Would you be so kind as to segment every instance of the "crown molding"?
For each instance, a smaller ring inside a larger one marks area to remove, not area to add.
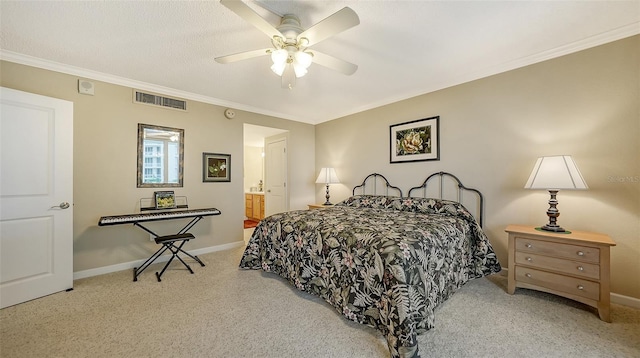
[[[402,93],[384,100],[358,107],[353,108],[349,113],[342,113],[338,118],[398,102],[404,100],[440,90],[512,70],[570,54],[640,34],[640,22],[635,22],[628,25],[561,46],[545,51],[537,53],[471,72],[461,74],[455,78],[446,82],[434,83],[418,91]]]
[[[182,98],[219,106],[232,108],[249,112],[305,123],[318,124],[376,108],[464,83],[559,57],[636,35],[640,34],[640,22],[635,22],[625,26],[545,51],[509,61],[468,73],[462,74],[447,82],[433,83],[427,87],[417,91],[399,94],[384,100],[357,107],[331,118],[310,123],[307,118],[301,119],[282,113],[267,110],[229,101],[130,79],[109,74],[77,67],[0,49],[0,60],[7,61],[99,81],[153,92],[158,94]]]
[[[113,84],[152,92],[161,95],[181,98],[224,107],[230,107],[239,110],[300,122],[304,121],[286,114],[267,110],[229,101],[171,88],[126,78],[110,74],[82,68],[18,53],[0,49],[0,60],[52,71],[79,77],[86,79],[100,81]]]

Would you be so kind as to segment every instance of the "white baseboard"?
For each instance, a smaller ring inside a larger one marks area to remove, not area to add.
[[[611,303],[622,305],[637,309],[640,309],[640,299],[628,296],[626,296],[614,293],[610,293],[610,299]],[[508,268],[502,268],[502,270],[499,274],[504,276],[508,276]]]
[[[74,280],[101,275],[114,272],[131,269],[138,267],[144,263],[146,259],[134,261],[86,270],[74,272],[73,277]],[[245,245],[245,241],[239,241],[231,243],[187,251],[194,256],[213,252],[231,249]],[[154,262],[159,263],[168,261],[171,255],[162,255]]]
[[[611,303],[622,305],[630,307],[637,309],[640,309],[640,299],[628,296],[626,296],[614,293],[610,293],[611,299]]]

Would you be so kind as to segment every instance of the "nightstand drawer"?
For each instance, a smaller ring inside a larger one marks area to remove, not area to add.
[[[548,270],[559,271],[559,272],[598,280],[600,277],[600,269],[599,265],[584,262],[580,262],[558,258],[551,257],[524,252],[519,252],[517,251],[515,255],[515,260],[516,264],[531,266]]]
[[[515,240],[516,251],[520,251],[533,253],[550,256],[565,258],[573,260],[585,261],[595,263],[599,263],[600,257],[600,250],[596,247],[583,246],[566,244],[562,244],[554,242],[544,241],[521,237],[516,237]]]
[[[561,275],[524,267],[516,266],[515,271],[515,277],[516,281],[544,287],[582,297],[594,300],[600,300],[599,294],[600,288],[599,283]]]

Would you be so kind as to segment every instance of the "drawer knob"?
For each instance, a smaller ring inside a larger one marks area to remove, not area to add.
[[[584,268],[582,266],[578,266],[577,269],[580,271],[584,271]]]
[[[584,290],[584,286],[582,285],[578,285],[577,288],[579,290]]]
[[[524,246],[527,248],[532,248],[532,244],[528,243]]]
[[[532,258],[530,257],[526,257],[526,260],[530,262],[532,261]]]
[[[531,278],[531,274],[530,273],[526,273],[525,275],[527,278]]]
[[[580,251],[578,251],[577,254],[579,256],[584,256],[585,255],[584,252]]]

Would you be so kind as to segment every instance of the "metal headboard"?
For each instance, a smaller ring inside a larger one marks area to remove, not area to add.
[[[352,192],[352,195],[356,195],[357,188],[361,190],[360,195],[384,195],[389,196],[389,189],[397,191],[397,196],[402,197],[403,195],[402,190],[395,186],[390,185],[389,181],[382,175],[377,173],[372,173],[367,176],[361,184],[355,187]],[[381,188],[384,189],[384,193],[377,192],[379,187],[383,187]]]
[[[420,186],[411,188],[408,193],[408,197],[418,197],[418,195],[412,195],[416,190],[416,193],[422,190],[422,197],[432,197],[436,198],[456,201],[464,205],[469,209],[469,207],[463,201],[463,195],[465,192],[469,192],[475,195],[476,199],[475,201],[477,205],[477,218],[480,226],[483,226],[484,209],[483,196],[477,189],[469,188],[465,187],[455,175],[445,172],[437,172],[428,176]],[[449,178],[449,181],[453,182],[456,190],[455,199],[445,196],[446,185],[445,178]],[[439,187],[435,190],[428,190],[427,183],[428,185],[429,180],[437,176],[439,177]],[[434,191],[438,195],[434,196]]]

